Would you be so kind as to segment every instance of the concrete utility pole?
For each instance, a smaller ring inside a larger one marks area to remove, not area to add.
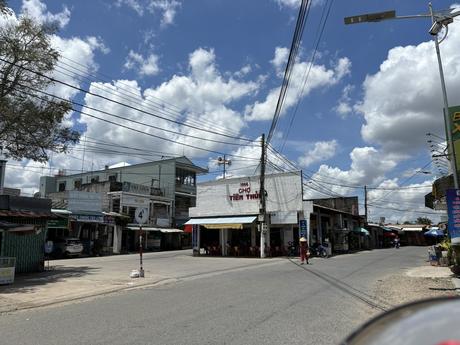
[[[365,223],[367,226],[368,222],[368,204],[367,200],[368,202],[367,195],[367,187],[365,184],[364,189],[364,198],[365,214]]]
[[[223,179],[227,178],[226,177],[226,165],[231,165],[231,161],[229,158],[227,161],[226,156],[225,154],[223,157],[218,157],[217,162],[218,165],[223,165]]]
[[[260,167],[261,165],[260,174],[260,189],[259,193],[260,201],[259,219],[260,235],[260,254],[261,258],[266,257],[265,250],[265,246],[267,238],[267,234],[266,211],[265,186],[265,175],[266,159],[266,155],[265,134],[262,134],[261,141],[261,149],[262,147]]]
[[[450,148],[450,153],[451,157],[450,162],[453,175],[455,189],[459,189],[459,184],[456,157],[452,136],[452,125],[449,116],[449,110],[443,70],[439,47],[438,35],[442,28],[448,29],[448,24],[452,23],[454,17],[460,15],[460,11],[452,13],[444,11],[442,12],[433,12],[431,3],[429,3],[430,14],[423,14],[400,16],[396,16],[396,12],[394,10],[390,11],[366,14],[349,17],[344,18],[344,24],[356,24],[366,22],[379,22],[384,20],[401,19],[426,18],[431,18],[432,24],[429,33],[434,36],[435,45],[441,82],[444,106],[444,120],[447,133],[448,145]],[[445,39],[446,35],[441,41]]]

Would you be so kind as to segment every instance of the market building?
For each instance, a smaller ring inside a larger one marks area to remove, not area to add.
[[[267,228],[262,230],[258,223],[258,218],[260,206],[260,176],[254,176],[225,179],[197,184],[197,206],[190,208],[190,220],[185,224],[194,228],[193,245],[195,253],[228,256],[261,256],[263,252],[267,256],[284,255],[290,242],[298,243],[299,237],[299,223],[305,224],[306,236],[308,237],[310,214],[313,210],[313,202],[303,200],[302,177],[301,172],[287,172],[289,173],[270,174],[265,177]],[[266,235],[262,238],[261,231],[266,231]],[[261,238],[265,239],[265,243],[261,243]]]

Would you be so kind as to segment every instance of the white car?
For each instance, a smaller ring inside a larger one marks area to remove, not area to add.
[[[83,250],[83,246],[81,241],[77,238],[61,238],[55,240],[53,244],[53,252],[54,256],[58,257],[62,257],[79,256]]]

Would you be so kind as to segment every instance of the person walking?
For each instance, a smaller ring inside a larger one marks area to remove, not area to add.
[[[309,264],[308,260],[309,256],[308,247],[308,242],[306,238],[305,237],[301,237],[299,240],[300,244],[300,257],[302,266],[305,262],[308,264]]]

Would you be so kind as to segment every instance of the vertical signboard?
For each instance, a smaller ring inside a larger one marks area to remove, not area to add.
[[[306,237],[307,235],[307,220],[303,219],[299,220],[299,223],[300,237]]]
[[[452,106],[454,107],[449,107],[449,118],[451,122],[452,138],[454,148],[456,155],[456,159],[457,169],[460,169],[460,106]]]
[[[448,229],[452,244],[460,244],[460,190],[452,189],[448,189],[446,195],[447,200],[448,216]]]

